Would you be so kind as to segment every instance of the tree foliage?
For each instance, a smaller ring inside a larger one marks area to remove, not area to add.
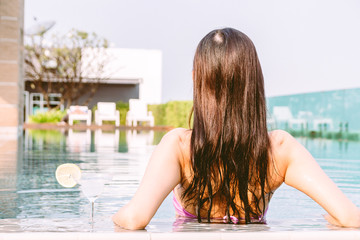
[[[30,36],[26,39],[24,59],[25,61],[25,79],[32,82],[36,92],[42,93],[49,109],[51,108],[50,104],[49,93],[61,93],[61,101],[58,107],[62,104],[66,104],[67,109],[72,104],[88,105],[99,87],[100,83],[109,78],[106,74],[105,68],[110,61],[111,57],[107,50],[109,44],[107,40],[98,36],[94,33],[89,33],[73,29],[65,35],[61,36],[54,36],[50,38],[45,38],[46,32],[35,36]],[[80,98],[84,99],[83,102],[79,102]]]

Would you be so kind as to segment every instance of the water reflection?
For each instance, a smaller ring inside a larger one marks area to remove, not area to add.
[[[74,131],[73,129],[69,129],[66,141],[66,144],[69,151],[74,152],[88,152],[90,148],[91,142],[91,131],[88,129],[84,131]]]
[[[104,153],[112,153],[116,152],[123,153],[141,153],[148,152],[149,148],[158,144],[165,132],[129,130],[124,131],[116,130],[110,131],[98,130],[94,131],[86,130],[81,131],[69,129],[68,131],[54,130],[32,130],[24,131],[24,150],[56,150],[60,152],[77,153],[87,153],[91,152]],[[304,137],[300,137],[296,139],[317,158],[329,158],[352,159],[357,159],[360,154],[360,142],[353,141],[324,139],[315,139]],[[11,146],[4,146],[4,149],[11,149]],[[6,152],[12,152],[8,150]]]
[[[216,222],[207,223],[206,220],[204,222],[200,223],[195,219],[181,217],[177,217],[172,225],[172,232],[200,232],[198,231],[207,232],[219,232],[219,231],[223,232],[232,231],[230,232],[254,231],[258,232],[259,231],[269,231],[270,227],[265,224],[252,224],[248,225],[242,224],[224,224],[218,221]]]
[[[121,131],[118,129],[110,131],[107,131],[100,129],[94,131],[88,130],[77,130],[69,129],[68,131],[60,130],[30,130],[24,131],[24,149],[43,150],[50,148],[72,153],[91,152],[105,153],[114,152],[144,152],[144,149],[158,144],[165,132],[161,131],[145,130],[131,130]]]
[[[127,130],[126,133],[126,139],[128,146],[129,152],[137,152],[142,151],[142,152],[146,151],[146,147],[148,146],[152,146],[153,145],[154,137],[154,132],[153,130],[147,131]]]
[[[348,150],[348,141],[338,141],[339,149],[340,152],[345,152],[345,154]]]
[[[99,129],[95,131],[95,146],[96,152],[111,152],[118,151],[119,139],[119,130],[117,129],[114,131],[104,131],[100,129]]]
[[[16,202],[17,196],[15,192],[18,184],[17,177],[17,169],[22,166],[18,166],[18,159],[22,157],[22,148],[20,147],[22,142],[22,138],[16,133],[7,133],[0,135],[0,217],[5,215],[14,218],[17,216],[20,211]]]

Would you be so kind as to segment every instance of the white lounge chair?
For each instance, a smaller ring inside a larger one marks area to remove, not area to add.
[[[149,126],[154,126],[154,118],[151,111],[147,111],[147,104],[141,100],[137,99],[130,99],[129,102],[129,111],[127,112],[126,121],[126,125],[129,126],[137,126],[138,121],[139,122],[149,122]]]
[[[69,125],[73,125],[73,121],[76,120],[85,120],[87,125],[90,126],[91,124],[91,110],[89,110],[87,106],[79,106],[75,105],[77,106],[70,106],[70,107],[67,112],[68,114],[68,119]]]
[[[273,116],[275,120],[276,126],[277,127],[279,127],[279,124],[283,122],[284,123],[289,124],[287,125],[291,128],[293,128],[293,125],[297,125],[301,127],[302,128],[306,128],[307,122],[305,119],[299,118],[293,118],[293,116],[291,112],[289,107],[285,106],[275,106],[273,109]]]
[[[109,121],[115,121],[115,125],[118,126],[120,125],[120,114],[118,110],[116,110],[116,104],[113,102],[98,102],[97,106],[97,110],[95,112],[95,123],[100,126],[102,125],[102,121],[106,120]]]
[[[276,127],[276,122],[274,118],[272,116],[268,115],[266,120],[268,129],[271,130],[275,129]]]

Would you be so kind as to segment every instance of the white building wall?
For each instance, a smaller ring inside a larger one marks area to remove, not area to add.
[[[113,49],[108,49],[108,51],[112,60],[107,69],[108,74],[111,76],[111,79],[141,79],[139,87],[139,98],[149,104],[156,104],[161,103],[162,70],[162,52],[158,50],[130,49],[111,48]]]

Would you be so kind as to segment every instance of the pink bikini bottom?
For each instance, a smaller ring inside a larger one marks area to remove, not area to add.
[[[175,194],[173,194],[173,204],[175,208],[176,214],[179,216],[190,218],[197,218],[197,216],[186,211],[178,201],[175,196]],[[264,222],[264,217],[266,213],[267,209],[265,210],[265,214],[261,215],[258,217],[251,218],[251,220],[254,220],[254,222]],[[230,216],[231,221],[235,224],[239,222],[239,219],[234,216]],[[225,216],[221,219],[226,223],[227,221],[227,216]],[[219,220],[222,218],[217,218],[215,219]]]

